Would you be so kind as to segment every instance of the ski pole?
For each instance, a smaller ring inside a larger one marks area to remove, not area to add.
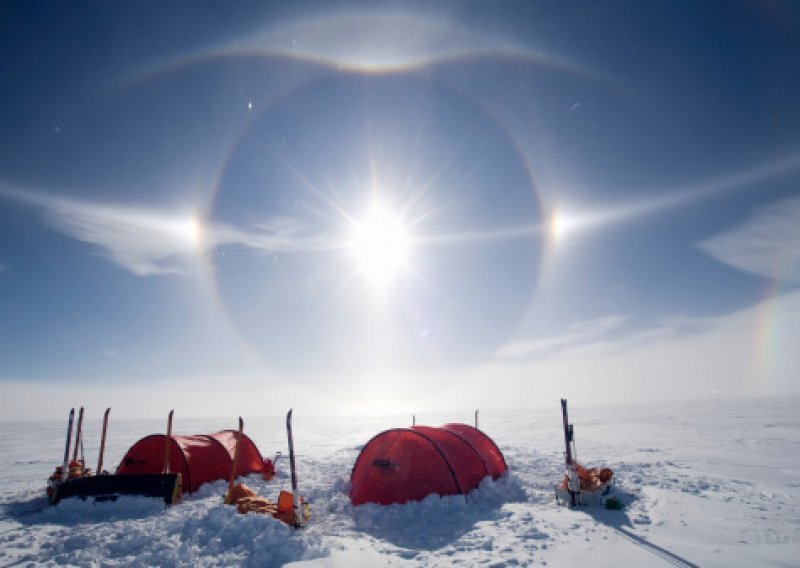
[[[164,464],[163,469],[163,473],[166,474],[170,473],[170,449],[172,438],[172,428],[173,416],[174,410],[170,410],[168,417],[167,433],[166,437],[165,450]]]
[[[68,476],[69,468],[69,455],[71,440],[74,417],[75,410],[72,408],[69,413],[67,434],[66,441],[63,466],[61,473],[61,480],[62,482],[66,480]]]
[[[110,413],[110,407],[105,410],[103,421],[103,424],[101,438],[96,475],[100,475],[102,472],[103,460],[105,447],[109,413]]]
[[[79,446],[82,441],[82,425],[84,414],[84,407],[80,407],[75,438],[75,445],[73,453],[73,461],[77,461]]]
[[[295,463],[295,456],[292,431],[292,408],[287,414],[286,422],[289,451],[290,466],[293,504],[294,526],[299,528],[303,523],[303,516],[300,503],[297,486],[297,479]]]
[[[561,399],[561,403],[566,449],[565,455],[568,479],[567,488],[570,495],[570,506],[576,506],[576,495],[574,490],[573,492],[573,476],[569,473],[574,471],[573,458],[571,448],[571,444],[573,437],[573,432],[568,422],[567,401],[566,399]]]
[[[241,442],[243,431],[243,419],[239,416],[239,427],[236,439],[234,454],[228,488],[228,492],[224,500],[225,504],[231,504],[235,478],[238,466]]]

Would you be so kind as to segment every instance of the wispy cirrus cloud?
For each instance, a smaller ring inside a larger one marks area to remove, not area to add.
[[[185,274],[189,272],[191,265],[204,252],[224,244],[235,244],[266,252],[295,252],[335,248],[340,245],[324,234],[309,235],[302,224],[295,219],[280,217],[266,220],[245,229],[218,223],[203,224],[192,210],[176,211],[88,202],[0,185],[0,198],[6,198],[38,208],[42,211],[45,223],[51,228],[75,239],[96,246],[103,257],[138,276]]]
[[[549,337],[515,341],[501,348],[495,355],[499,358],[518,358],[545,353],[550,353],[573,347],[603,338],[609,332],[617,328],[627,321],[628,317],[615,315],[574,323],[569,326],[567,332],[560,335]]]
[[[164,274],[180,274],[186,272],[187,260],[197,254],[198,226],[191,212],[174,213],[145,208],[95,203],[0,184],[0,198],[6,198],[41,210],[46,225],[55,230],[78,240],[98,246],[101,255],[118,265],[140,276]]]
[[[498,357],[455,374],[444,375],[429,383],[440,388],[427,394],[431,404],[443,404],[456,385],[487,407],[502,409],[514,404],[537,404],[550,405],[561,396],[586,404],[662,399],[686,399],[711,395],[750,396],[799,395],[800,389],[797,379],[800,365],[793,342],[800,331],[800,290],[772,296],[749,307],[722,316],[698,318],[690,317],[672,318],[633,332],[575,342],[544,357]],[[558,336],[550,343],[560,345],[565,343]]]
[[[757,210],[741,224],[727,231],[700,242],[697,246],[716,260],[743,271],[773,279],[794,283],[800,283],[800,198],[791,198],[774,202]]]
[[[186,270],[186,261],[198,253],[199,228],[196,220],[191,214],[173,215],[151,210],[59,201],[45,212],[46,221],[53,228],[81,241],[97,245],[109,260],[139,276],[166,274],[183,274]]]
[[[335,238],[324,233],[310,234],[306,226],[297,219],[286,217],[275,217],[270,219],[266,219],[246,228],[241,228],[219,223],[210,223],[203,228],[205,246],[212,247],[227,244],[236,244],[267,252],[304,252],[326,250],[331,250],[343,247],[343,240]]]

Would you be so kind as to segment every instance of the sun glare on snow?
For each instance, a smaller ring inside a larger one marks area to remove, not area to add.
[[[356,263],[358,272],[374,285],[386,285],[392,281],[407,268],[411,245],[411,239],[400,218],[381,205],[374,205],[364,217],[356,222],[349,248]]]

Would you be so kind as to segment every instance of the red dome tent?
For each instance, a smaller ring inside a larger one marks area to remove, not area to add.
[[[501,452],[490,438],[476,428],[463,424],[448,424],[438,428],[419,426],[384,431],[371,439],[362,449],[354,465],[351,477],[350,500],[355,505],[371,502],[385,505],[420,500],[432,493],[442,495],[465,494],[477,487],[484,477],[489,476],[495,479],[507,471],[507,466]]]
[[[170,470],[181,474],[183,492],[195,492],[203,483],[228,478],[231,471],[237,432],[232,429],[209,435],[172,435],[170,442]],[[167,439],[167,435],[155,434],[141,439],[132,446],[125,455],[116,471],[117,475],[136,474],[161,473],[163,469]],[[237,466],[237,476],[247,475],[251,473],[263,473],[265,466],[271,470],[271,462],[266,463],[255,445],[247,435],[242,434],[240,453]]]

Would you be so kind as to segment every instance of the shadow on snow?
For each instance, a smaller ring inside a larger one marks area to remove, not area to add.
[[[579,509],[599,523],[603,524],[615,530],[626,539],[670,564],[684,568],[698,568],[696,564],[676,554],[649,541],[634,531],[635,524],[631,519],[626,510],[610,510],[598,504],[593,506],[588,506]],[[611,494],[624,504],[627,510],[637,498],[632,494],[615,487]]]

